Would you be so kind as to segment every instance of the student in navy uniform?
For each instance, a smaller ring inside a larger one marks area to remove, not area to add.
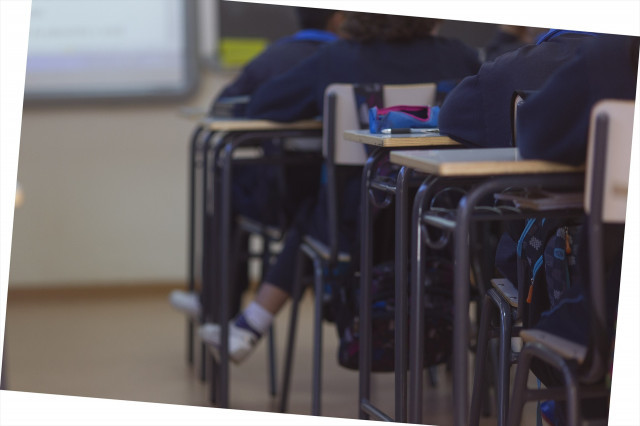
[[[639,38],[603,35],[584,44],[573,59],[558,70],[538,92],[527,99],[518,111],[518,147],[523,158],[542,159],[576,165],[583,164],[586,159],[589,123],[592,108],[601,99],[635,99],[638,67]],[[583,230],[580,235],[576,259],[578,266],[578,275],[556,306],[542,316],[536,327],[586,346],[589,342],[588,329],[589,325],[588,282],[588,253],[589,235]],[[609,338],[613,343],[617,313],[624,232],[624,225],[604,225],[604,256],[607,320],[606,331]],[[537,363],[532,365],[532,370],[547,387],[564,383],[561,374],[550,367]],[[588,404],[582,404],[584,418],[607,416],[609,401],[590,400]],[[561,402],[554,414],[556,426],[565,423],[563,407]]]
[[[212,103],[209,114],[214,117],[225,99],[233,101],[233,97],[249,97],[268,80],[282,74],[313,54],[321,47],[338,39],[338,33],[343,17],[343,12],[334,10],[296,7],[295,11],[301,30],[290,36],[276,41],[248,64],[234,81],[224,88]],[[282,218],[289,218],[304,196],[296,187],[291,185],[284,200],[276,190],[278,185],[272,183],[278,178],[274,167],[253,165],[236,168],[233,188],[234,212],[271,224],[276,224]],[[200,316],[201,302],[198,294],[180,290],[171,292],[170,299],[172,305],[181,311],[194,317]],[[311,168],[304,169],[298,166],[287,166],[283,172],[285,176],[296,175],[299,182],[304,181],[308,189],[312,187],[317,173]],[[239,308],[241,294],[248,286],[248,279],[246,271],[246,262],[238,262],[238,281],[234,287],[233,307]],[[231,110],[233,116],[240,117],[245,116],[246,100],[234,105]],[[263,148],[271,154],[276,148],[271,144],[265,141]],[[248,246],[248,239],[240,243],[245,250]]]
[[[248,117],[284,121],[291,121],[319,116],[323,110],[324,90],[333,82],[354,83],[408,84],[461,78],[476,72],[479,67],[477,52],[458,41],[433,35],[438,21],[428,19],[361,13],[347,13],[342,29],[345,39],[328,45],[287,73],[271,80],[260,88],[253,96],[247,110]],[[271,266],[255,300],[230,325],[229,349],[231,359],[239,363],[252,351],[257,341],[270,325],[274,316],[289,298],[292,286],[295,257],[302,235],[311,233],[326,242],[326,222],[323,205],[325,200],[322,191],[315,205],[301,210],[295,225],[288,232],[283,250],[275,264]],[[347,250],[356,243],[357,215],[360,173],[358,169],[352,176],[347,176],[341,188],[343,202],[340,213],[341,248]],[[206,324],[200,330],[201,338],[214,347],[219,346],[220,332],[218,324]]]
[[[586,158],[587,136],[590,112],[596,102],[604,98],[627,99],[634,99],[636,92],[636,79],[638,63],[638,39],[621,36],[601,36],[602,40],[594,41],[586,44],[576,57],[556,73],[538,93],[532,95],[519,109],[518,130],[518,145],[521,155],[525,158],[534,158],[561,162],[574,165],[583,164]]]
[[[268,80],[284,73],[292,68],[300,62],[316,52],[316,50],[326,44],[338,40],[338,31],[344,15],[340,11],[300,7],[296,7],[295,10],[301,30],[290,36],[281,39],[275,42],[243,68],[239,76],[231,83],[223,89],[212,104],[210,112],[214,112],[218,103],[221,99],[243,96],[250,96]],[[235,116],[244,116],[246,103],[233,110]]]
[[[466,78],[448,95],[440,110],[439,121],[440,132],[470,147],[510,147],[512,142],[511,105],[513,92],[517,90],[535,90],[540,88],[554,71],[573,57],[577,49],[584,41],[592,38],[593,34],[555,30],[551,30],[535,45],[528,45],[499,57],[495,61],[484,63],[477,75]]]

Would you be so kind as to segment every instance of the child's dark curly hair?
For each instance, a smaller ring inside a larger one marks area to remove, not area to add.
[[[345,20],[341,29],[347,38],[360,42],[366,42],[375,40],[386,41],[405,41],[418,38],[422,38],[430,36],[439,20],[424,18],[355,12],[345,12]]]

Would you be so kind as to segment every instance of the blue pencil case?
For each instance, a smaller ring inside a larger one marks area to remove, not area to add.
[[[369,129],[371,133],[381,133],[381,129],[408,128],[438,128],[438,123],[439,107],[423,106],[407,106],[402,105],[379,109],[376,107],[370,108],[369,113]]]

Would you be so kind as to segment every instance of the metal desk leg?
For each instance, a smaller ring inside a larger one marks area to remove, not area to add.
[[[480,320],[478,330],[474,370],[474,375],[470,413],[470,426],[479,426],[481,405],[488,395],[482,394],[486,389],[485,380],[485,376],[487,368],[486,362],[488,357],[487,354],[489,339],[492,334],[491,331],[490,322],[494,317],[496,309],[489,294],[485,294],[481,299],[482,300]]]
[[[372,263],[372,244],[371,240],[372,220],[372,210],[369,201],[369,185],[374,166],[377,162],[376,155],[371,155],[367,160],[363,169],[361,188],[361,223],[360,236],[361,240],[360,297],[360,342],[359,365],[359,389],[358,410],[360,419],[369,419],[369,414],[362,408],[363,404],[368,404],[370,397],[371,375],[371,306],[372,302],[370,290]]]
[[[207,270],[206,280],[203,276],[203,295],[204,317],[205,321],[220,322],[220,312],[216,305],[220,282],[218,273],[220,264],[219,253],[220,218],[221,194],[221,180],[220,171],[217,165],[224,143],[224,139],[212,146],[211,142],[207,142],[205,192],[206,196],[203,203],[206,215],[206,230],[205,234],[206,242],[202,247],[206,247],[206,258],[203,254],[203,264],[207,265]],[[203,357],[207,358],[211,367],[211,402],[216,404],[219,391],[220,365],[211,354],[207,352],[205,344],[203,342]]]
[[[273,324],[269,329],[268,344],[268,358],[269,380],[269,392],[272,397],[277,396],[277,382],[276,359],[275,336],[275,328]],[[261,236],[263,240],[262,255],[261,280],[265,277],[268,266],[270,262],[271,255],[270,240],[266,235]]]
[[[203,126],[198,126],[191,138],[189,168],[190,172],[189,181],[189,220],[188,275],[188,290],[191,292],[195,291],[195,247],[196,243],[195,236],[196,208],[195,186],[196,184],[196,171],[198,164],[197,158],[199,137],[203,130]],[[189,317],[187,327],[187,359],[189,364],[192,365],[194,361],[194,350],[193,350],[195,326],[193,319]]]
[[[316,416],[320,416],[321,412],[322,364],[322,311],[323,275],[322,260],[317,256],[313,257],[315,294],[314,299],[314,340],[313,363],[312,388],[312,415]]]
[[[412,211],[411,242],[411,256],[412,296],[411,303],[410,351],[409,356],[410,372],[409,423],[422,423],[422,374],[424,343],[422,337],[424,333],[423,307],[424,291],[423,286],[418,284],[422,282],[422,271],[424,262],[422,254],[422,228],[419,223],[423,213],[423,207],[429,187],[427,180],[425,180],[416,194]]]
[[[303,278],[305,255],[303,251],[299,248],[295,267],[294,284],[292,294],[292,302],[289,331],[286,350],[284,366],[280,407],[279,411],[283,413],[287,411],[288,398],[289,394],[291,372],[293,365],[293,352],[295,344],[295,338],[296,334],[299,303],[303,292]]]
[[[398,174],[396,182],[396,203],[395,222],[396,226],[395,245],[395,299],[396,303],[395,320],[395,358],[394,362],[395,374],[395,421],[403,423],[407,421],[407,355],[407,324],[408,286],[406,264],[407,254],[407,226],[406,215],[408,203],[408,172],[406,167],[402,167]]]
[[[219,309],[219,322],[221,331],[220,354],[220,372],[218,385],[219,397],[218,408],[229,408],[229,347],[228,343],[229,335],[228,323],[229,319],[229,280],[231,276],[230,265],[231,258],[229,250],[225,250],[231,244],[231,223],[232,217],[231,199],[232,157],[234,148],[233,144],[225,144],[221,181],[221,203],[217,206],[220,213],[220,231],[218,243],[220,259],[220,278],[217,286],[219,297],[218,303]]]
[[[424,367],[424,290],[424,271],[425,257],[423,253],[424,244],[423,229],[421,222],[426,202],[432,198],[438,182],[436,177],[430,176],[425,179],[419,188],[414,199],[411,223],[411,262],[410,266],[411,276],[411,290],[409,340],[409,366],[408,423],[422,423],[422,374]],[[408,264],[406,257],[401,262]]]
[[[211,261],[213,258],[211,251],[211,242],[213,241],[211,216],[212,214],[211,206],[212,178],[209,161],[209,149],[215,132],[209,132],[205,134],[201,150],[202,156],[202,211],[202,250],[201,254],[202,258],[201,267],[201,299],[202,305],[201,320],[206,320],[210,312],[210,307],[208,303],[211,292],[211,288],[212,266]],[[205,344],[201,343],[200,347],[201,351],[200,379],[203,383],[206,379],[206,362],[208,353]]]
[[[453,290],[454,306],[453,357],[453,383],[454,425],[468,425],[468,361],[469,317],[469,270],[470,266],[468,241],[471,218],[477,197],[468,196],[462,198],[459,204],[456,220],[457,227],[454,231],[454,286]]]

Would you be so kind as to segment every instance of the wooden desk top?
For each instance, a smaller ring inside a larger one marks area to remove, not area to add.
[[[254,131],[300,130],[322,130],[322,122],[318,120],[304,120],[287,123],[277,122],[266,120],[240,119],[222,119],[206,118],[200,123],[208,130],[212,131],[223,132]]]
[[[384,147],[397,147],[395,148],[406,147],[453,146],[461,145],[447,136],[443,136],[437,133],[429,133],[389,134],[373,134],[366,130],[350,130],[344,132],[344,138],[349,141],[361,143],[369,145]]]
[[[580,173],[584,172],[584,167],[578,167],[541,160],[529,160],[516,158],[517,148],[484,148],[480,149],[421,150],[401,151],[392,151],[390,155],[390,162],[409,167],[420,172],[443,176],[459,177],[470,176],[484,176],[497,175],[559,173],[569,172]]]

